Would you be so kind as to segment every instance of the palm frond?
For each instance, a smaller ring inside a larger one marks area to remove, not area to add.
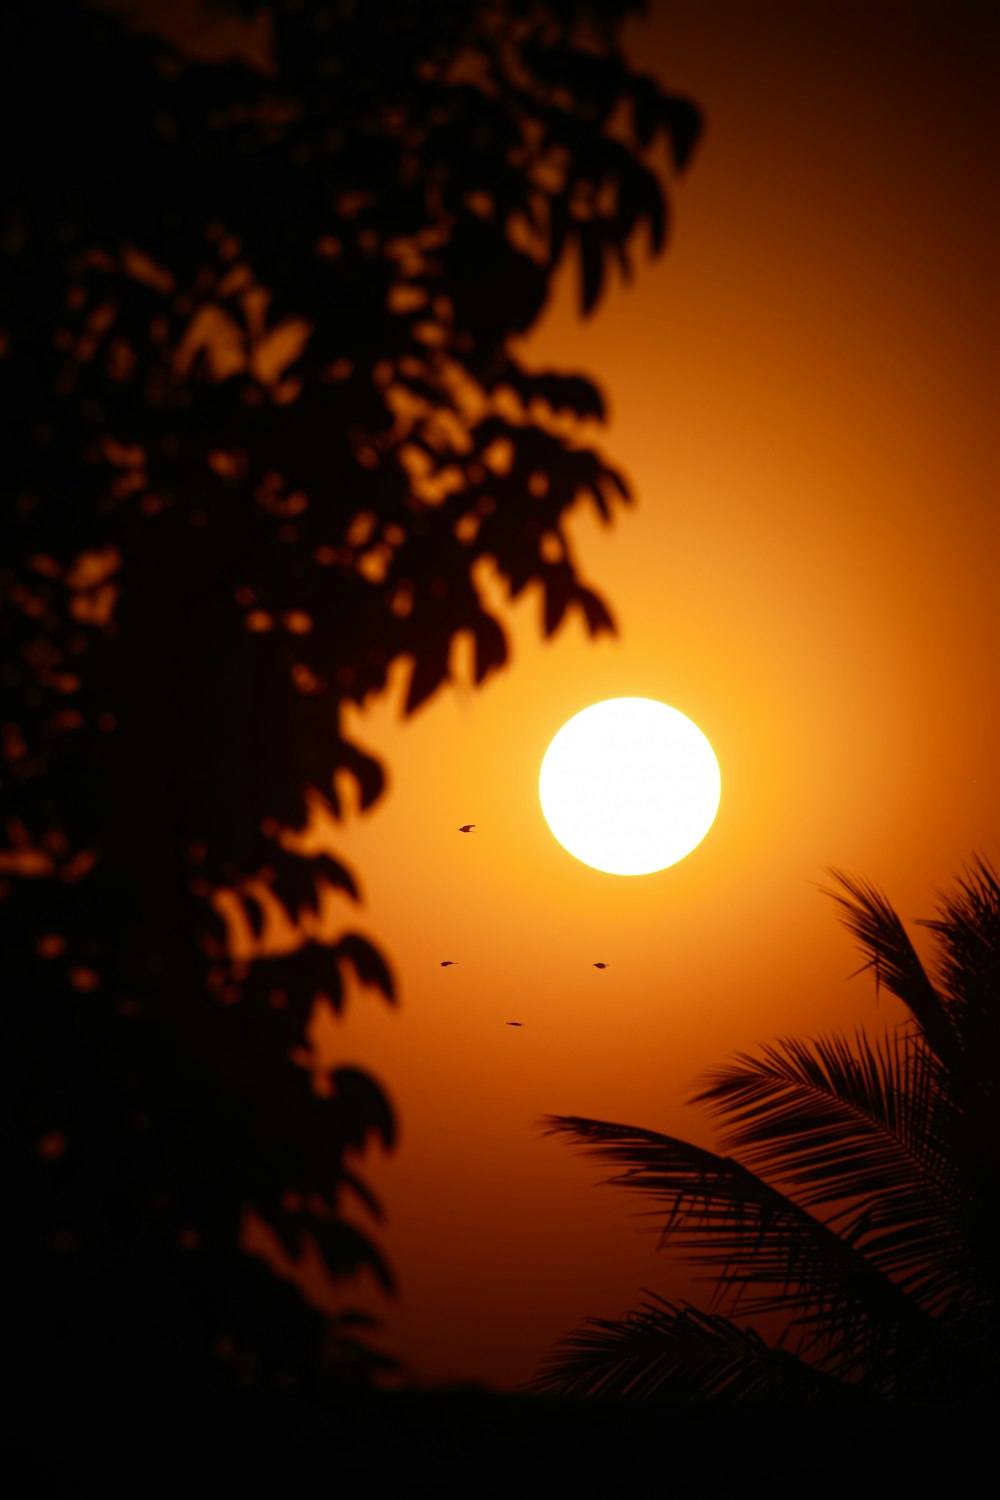
[[[905,1289],[932,1309],[955,1297],[963,1283],[967,1248],[955,1220],[954,1136],[939,1064],[920,1038],[891,1035],[873,1043],[859,1031],[852,1045],[840,1034],[807,1041],[790,1038],[762,1048],[760,1058],[741,1054],[730,1064],[706,1075],[705,1086],[691,1101],[707,1103],[712,1114],[727,1123],[721,1143],[755,1173],[787,1190],[801,1206],[842,1205],[823,1219]]]
[[[741,1328],[722,1314],[711,1314],[685,1303],[673,1304],[647,1292],[648,1299],[619,1320],[587,1319],[584,1327],[564,1337],[546,1360],[528,1387],[541,1393],[660,1400],[685,1407],[734,1402],[791,1404],[819,1402],[833,1404],[858,1399],[858,1390],[819,1371],[789,1351],[767,1343],[752,1327]]]
[[[577,1117],[549,1116],[542,1121],[545,1133],[562,1135],[587,1152],[622,1169],[609,1182],[651,1195],[667,1208],[662,1242],[674,1235],[684,1242],[688,1260],[713,1267],[717,1298],[726,1297],[749,1313],[783,1314],[800,1339],[798,1352],[811,1355],[832,1373],[849,1380],[863,1371],[899,1366],[899,1350],[906,1350],[912,1371],[933,1359],[948,1367],[967,1363],[939,1323],[866,1257],[858,1247],[734,1159],[649,1130]]]
[[[970,1262],[983,1270],[995,1259],[996,1175],[1000,1167],[1000,1079],[997,1075],[997,1059],[1000,1054],[1000,882],[991,865],[980,857],[952,895],[941,898],[938,918],[922,923],[934,932],[941,952],[935,969],[942,989],[935,989],[920,965],[896,915],[875,888],[837,876],[853,898],[833,897],[848,913],[847,924],[866,944],[887,983],[908,1004],[925,1040],[942,1064],[943,1078],[932,1103],[940,1130],[962,1182],[953,1196],[957,1216],[969,1226]]]
[[[593,1320],[563,1341],[536,1379],[536,1387],[583,1394],[654,1395],[676,1400],[742,1399],[827,1378],[876,1397],[929,1398],[996,1387],[1000,1365],[1000,1266],[995,1251],[1000,1234],[1000,1077],[1000,880],[988,862],[980,858],[927,926],[940,949],[930,979],[896,913],[877,887],[835,871],[832,897],[881,984],[905,1003],[913,1023],[874,1041],[862,1033],[776,1042],[708,1074],[693,1102],[706,1103],[723,1127],[722,1155],[652,1131],[577,1117],[549,1116],[542,1126],[618,1169],[608,1181],[652,1197],[664,1241],[676,1237],[692,1261],[712,1268],[717,1306],[708,1312],[662,1302],[642,1304],[621,1321]],[[785,1331],[776,1348],[731,1320],[736,1310],[782,1317]]]
[[[846,894],[833,890],[824,891],[840,909],[841,921],[857,939],[874,972],[877,986],[883,984],[906,1005],[930,1047],[946,1066],[951,1068],[960,1062],[958,1039],[946,1006],[924,969],[899,917],[884,895],[875,885],[831,868],[829,873]]]
[[[713,1117],[725,1123],[723,1146],[741,1152],[741,1160],[754,1169],[805,1189],[797,1198],[804,1203],[818,1203],[840,1198],[893,1191],[919,1173],[935,1185],[943,1198],[953,1185],[955,1169],[939,1124],[931,1116],[932,1105],[944,1091],[944,1081],[933,1054],[918,1041],[895,1033],[873,1040],[858,1030],[852,1043],[838,1033],[811,1039],[784,1038],[761,1047],[759,1058],[742,1052],[729,1063],[704,1075],[704,1085],[688,1102],[707,1104]]]
[[[964,1054],[975,1072],[986,1071],[990,1092],[995,1093],[997,1058],[1000,1047],[1000,878],[988,860],[980,856],[957,885],[955,893],[941,898],[938,918],[922,920],[921,925],[934,932],[940,951],[935,973],[960,1036]]]

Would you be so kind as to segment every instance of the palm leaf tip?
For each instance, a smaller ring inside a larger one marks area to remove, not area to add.
[[[962,1027],[986,1028],[981,1043],[995,1042],[1000,1006],[997,1002],[1000,991],[1000,878],[988,859],[978,855],[959,880],[954,894],[939,896],[937,918],[923,920],[920,925],[934,933],[939,949],[936,974],[943,992]]]
[[[856,939],[867,958],[864,968],[873,968],[877,989],[883,985],[907,1007],[930,1046],[948,1064],[958,1061],[957,1039],[944,1001],[927,974],[899,916],[879,887],[830,866],[827,872],[835,882],[835,888],[820,887],[839,909],[840,920]]]

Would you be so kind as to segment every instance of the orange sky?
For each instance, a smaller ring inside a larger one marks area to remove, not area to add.
[[[987,5],[746,0],[673,0],[628,34],[635,62],[702,104],[708,124],[690,173],[672,188],[674,232],[667,256],[626,289],[616,281],[591,320],[579,321],[573,270],[525,352],[535,363],[591,372],[611,402],[604,451],[631,476],[639,504],[609,531],[581,509],[572,530],[586,575],[613,605],[621,637],[590,642],[574,618],[546,645],[534,595],[511,610],[515,664],[478,692],[458,684],[402,723],[399,687],[356,719],[357,738],[387,761],[391,791],[372,813],[337,831],[336,846],[359,873],[366,901],[358,921],[391,955],[402,996],[397,1012],[362,992],[324,1041],[334,1059],[370,1068],[387,1087],[401,1114],[401,1148],[361,1166],[388,1206],[382,1244],[400,1279],[399,1300],[339,1287],[332,1305],[362,1302],[386,1318],[386,1343],[428,1381],[475,1379],[506,1387],[528,1378],[553,1342],[587,1316],[620,1316],[646,1287],[669,1295],[685,1285],[623,1193],[594,1186],[600,1171],[537,1133],[538,1116],[563,1112],[627,1121],[712,1143],[706,1118],[683,1103],[699,1073],[735,1051],[783,1034],[895,1022],[900,1011],[863,977],[846,982],[859,960],[817,886],[831,864],[881,883],[906,921],[925,915],[975,850],[998,858],[996,590],[999,550],[995,449],[987,437],[997,398],[996,239],[991,233]],[[723,773],[722,807],[707,840],[682,864],[652,876],[622,879],[587,868],[563,851],[545,827],[537,800],[538,766],[553,732],[587,703],[628,693],[659,698],[689,714],[713,742]]]

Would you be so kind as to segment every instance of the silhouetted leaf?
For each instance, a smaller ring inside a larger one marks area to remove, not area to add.
[[[595,220],[578,224],[577,231],[581,269],[581,309],[584,315],[590,315],[601,293],[604,271],[604,239],[602,227]]]
[[[664,99],[663,107],[670,136],[674,165],[679,172],[688,165],[701,129],[701,113],[690,100],[677,96],[669,96]]]
[[[270,862],[275,872],[271,885],[273,893],[285,908],[294,921],[304,909],[315,913],[318,909],[318,895],[312,861],[302,856],[279,848],[270,855]]]
[[[597,388],[588,380],[582,377],[555,374],[550,372],[541,372],[528,378],[527,389],[531,397],[540,397],[555,411],[572,411],[576,416],[601,420],[606,416],[603,399]]]
[[[366,939],[357,934],[347,934],[336,943],[333,950],[336,957],[349,960],[359,979],[364,985],[378,987],[389,1001],[396,999],[391,973],[385,960],[375,946]]]
[[[339,1277],[355,1275],[364,1267],[372,1272],[385,1291],[392,1293],[395,1289],[395,1283],[389,1268],[371,1240],[360,1230],[341,1221],[312,1224],[310,1232],[320,1251],[328,1271],[331,1275]]]
[[[343,890],[356,901],[360,899],[360,894],[355,880],[350,870],[327,852],[312,857],[311,864],[317,876],[325,880],[334,887]]]
[[[274,956],[264,955],[255,958],[241,984],[241,990],[245,999],[260,1010],[270,1010],[272,1014],[287,1016],[300,1040],[304,1041],[316,997],[321,994],[326,996],[335,1012],[340,1012],[344,999],[343,988],[335,960],[327,946],[315,941],[293,952]]]
[[[588,629],[591,635],[596,635],[602,632],[617,634],[613,618],[601,599],[592,590],[579,586],[576,597],[585,615]]]
[[[649,146],[661,117],[661,90],[655,80],[649,77],[643,76],[634,79],[632,85],[633,110],[636,134],[642,146]]]
[[[381,764],[372,756],[361,750],[358,746],[341,740],[336,747],[336,765],[350,772],[357,784],[361,809],[364,810],[371,806],[381,795],[385,784],[385,776]]]
[[[506,638],[500,625],[492,616],[483,612],[476,617],[473,627],[475,642],[475,661],[474,680],[478,686],[489,673],[503,665],[507,657]]]
[[[380,1201],[359,1176],[343,1167],[340,1172],[340,1182],[357,1196],[376,1220],[381,1221],[384,1217],[384,1212]]]
[[[550,637],[559,627],[571,602],[573,595],[572,579],[564,569],[551,568],[543,576],[544,604],[544,634]]]
[[[374,1131],[379,1137],[383,1146],[388,1150],[394,1144],[396,1131],[394,1115],[386,1097],[374,1080],[357,1068],[343,1067],[333,1071],[334,1100],[344,1119],[357,1128],[359,1134],[350,1138],[350,1143],[359,1149],[364,1145],[366,1132]]]
[[[428,699],[449,676],[448,665],[448,653],[439,646],[422,652],[415,657],[404,709],[406,714],[412,713]]]
[[[624,477],[616,470],[602,467],[598,483],[604,488],[613,488],[617,493],[618,497],[627,503],[633,499],[632,494]]]

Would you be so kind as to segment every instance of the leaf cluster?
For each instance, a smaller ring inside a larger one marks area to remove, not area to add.
[[[337,818],[345,777],[365,810],[383,794],[385,769],[344,730],[345,709],[384,689],[394,662],[410,662],[405,711],[414,712],[449,679],[455,638],[472,634],[477,684],[507,662],[506,631],[475,585],[476,564],[492,566],[514,595],[537,587],[549,635],[576,609],[591,635],[614,628],[606,605],[579,576],[562,523],[581,498],[608,520],[628,488],[589,443],[603,398],[582,374],[527,369],[513,344],[536,321],[567,255],[582,263],[585,311],[642,230],[656,251],[665,240],[665,197],[645,148],[662,138],[686,161],[697,124],[694,111],[628,71],[615,46],[623,7],[572,0],[416,6],[406,0],[245,3],[229,8],[265,26],[268,58],[211,60],[134,29],[99,4],[13,0],[0,11],[0,114],[12,152],[0,220],[0,397],[10,434],[0,483],[5,879],[0,926],[12,1040],[4,1055],[20,1122],[15,1149],[20,1283],[44,1357],[88,1358],[104,1380],[141,1368],[155,1384],[237,1365],[255,1381],[315,1378],[329,1350],[371,1375],[379,1361],[349,1329],[337,1337],[238,1249],[245,1215],[266,1221],[292,1257],[317,1246],[330,1272],[391,1278],[369,1229],[378,1204],[347,1162],[372,1141],[393,1142],[393,1113],[382,1087],[359,1069],[322,1070],[306,1043],[317,1004],[341,1009],[355,983],[394,998],[386,957],[362,934],[317,935],[324,902],[358,898],[356,878],[333,853],[303,858],[293,844],[317,803]],[[221,894],[240,906],[252,951],[237,957],[218,909]],[[299,932],[297,947],[263,951],[274,911]]]

